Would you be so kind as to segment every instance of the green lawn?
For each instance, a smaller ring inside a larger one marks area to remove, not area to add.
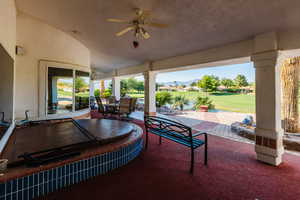
[[[255,113],[255,96],[250,94],[242,94],[226,93],[222,93],[208,94],[201,92],[170,92],[173,96],[182,95],[186,96],[190,101],[191,101],[195,100],[198,95],[205,96],[207,95],[213,102],[213,105],[214,103],[216,109],[218,109],[235,112],[248,113]],[[141,98],[144,97],[144,94],[140,94],[135,93],[131,94],[127,94],[133,97]]]
[[[58,90],[58,96],[62,96],[67,97],[65,96],[72,97],[72,92],[66,91]],[[75,94],[77,95],[75,96],[85,97],[89,97],[89,92],[80,92]]]

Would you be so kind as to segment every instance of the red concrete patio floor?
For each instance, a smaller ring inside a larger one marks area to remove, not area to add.
[[[127,165],[106,175],[100,176],[80,184],[69,187],[61,191],[50,194],[45,198],[50,199],[126,199],[130,200],[137,199],[150,200],[157,199],[176,199],[180,200],[205,199],[219,199],[242,200],[247,199],[272,200],[276,199],[285,200],[293,200],[300,199],[300,157],[289,154],[284,154],[284,163],[277,167],[270,166],[256,161],[255,156],[254,145],[242,143],[215,136],[209,135],[208,166],[203,166],[203,148],[198,149],[195,155],[196,161],[194,175],[189,174],[189,165],[190,153],[189,149],[175,143],[164,140],[162,145],[158,145],[158,137],[150,135],[149,149],[143,152],[139,157]]]

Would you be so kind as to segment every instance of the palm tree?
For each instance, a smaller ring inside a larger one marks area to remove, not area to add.
[[[175,107],[179,107],[182,112],[183,110],[183,108],[184,106],[189,104],[189,100],[184,96],[175,96],[174,101],[174,102],[173,106]]]

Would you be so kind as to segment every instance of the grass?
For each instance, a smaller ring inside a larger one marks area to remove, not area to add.
[[[203,92],[189,91],[191,92],[181,92],[177,91],[175,92],[169,92],[174,96],[183,95],[191,101],[195,100],[197,96],[201,95],[202,96],[207,96],[212,100],[215,107],[217,109],[235,112],[248,113],[255,113],[255,95],[247,94],[225,93],[219,93],[207,94]],[[143,98],[145,94],[130,93],[132,94],[127,94],[130,96],[139,98]]]
[[[72,92],[66,91],[58,90],[58,96],[59,96],[62,97],[60,96],[68,97],[72,97]],[[85,97],[89,97],[89,95],[90,97],[89,92],[80,92],[75,94],[77,95],[75,96]]]

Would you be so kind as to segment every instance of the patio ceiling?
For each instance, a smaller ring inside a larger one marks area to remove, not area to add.
[[[107,72],[115,69],[142,63],[151,60],[157,60],[193,52],[251,38],[260,33],[272,31],[282,31],[290,29],[299,28],[299,24],[300,13],[298,9],[300,5],[300,0],[237,0],[233,1],[221,0],[149,0],[147,1],[141,0],[27,0],[16,0],[18,9],[23,12],[40,19],[72,35],[79,40],[91,50],[91,61],[92,67],[96,67],[103,72]],[[132,9],[136,7],[153,10],[153,19],[157,22],[165,23],[171,26],[166,29],[147,28],[152,37],[148,40],[141,41],[138,49],[133,49],[131,43],[134,39],[133,34],[127,34],[122,37],[117,37],[113,35],[127,25],[121,24],[116,24],[105,22],[106,18],[113,18],[130,19],[134,16]],[[73,35],[72,30],[79,31]]]

